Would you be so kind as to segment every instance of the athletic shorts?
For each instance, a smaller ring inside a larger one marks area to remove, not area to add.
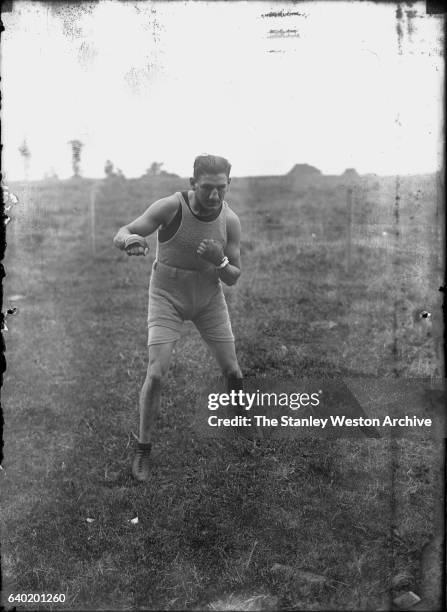
[[[148,325],[148,346],[152,345],[175,341],[180,338],[184,320],[190,320],[194,323],[204,340],[215,341],[234,341],[227,306],[220,281],[216,275],[193,270],[186,270],[165,265],[155,260],[153,264],[149,290]]]

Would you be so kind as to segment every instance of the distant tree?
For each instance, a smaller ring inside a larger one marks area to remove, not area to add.
[[[31,157],[31,153],[28,146],[26,142],[26,140],[25,139],[18,149],[23,161],[24,167],[24,174],[25,180],[28,180],[29,174],[30,161]]]
[[[80,177],[80,172],[81,152],[84,145],[81,141],[75,139],[68,142],[71,146],[72,154],[72,163],[73,173],[74,177]]]
[[[109,160],[108,159],[105,163],[104,171],[106,175],[106,177],[110,178],[114,176],[115,175],[114,168],[114,164]]]
[[[123,172],[120,168],[117,168],[116,172],[116,176],[121,179],[125,179],[125,176]]]
[[[348,168],[343,172],[342,176],[346,178],[358,178],[359,176],[355,168]]]
[[[164,177],[175,178],[179,178],[179,175],[175,174],[176,173],[171,173],[164,170],[163,169],[160,173],[160,176]]]
[[[164,162],[157,162],[153,161],[151,165],[146,171],[146,175],[153,176],[158,176],[161,172],[162,167],[164,164]]]

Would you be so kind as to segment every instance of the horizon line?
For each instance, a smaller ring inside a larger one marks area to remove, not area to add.
[[[57,176],[26,179],[22,178],[18,179],[7,179],[7,177],[2,177],[2,184],[7,184],[7,182],[21,183],[52,182],[59,182],[76,180],[97,181],[118,179],[122,181],[150,179],[175,179],[190,180],[190,176],[183,176],[168,172],[167,175],[160,174],[156,175],[124,176],[115,175],[111,177],[73,176],[61,178]],[[349,179],[362,178],[371,178],[375,177],[379,178],[396,177],[412,177],[434,175],[445,170],[441,168],[439,169],[425,172],[381,174],[372,172],[358,173],[352,176],[343,174],[327,174],[321,173],[315,174],[301,175],[297,174],[296,178],[314,179],[323,178],[345,178]],[[284,178],[293,177],[292,171],[285,174],[234,175],[230,175],[230,179],[278,178]]]

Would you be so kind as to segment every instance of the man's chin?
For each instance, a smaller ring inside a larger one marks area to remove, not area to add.
[[[216,211],[220,208],[221,204],[219,203],[215,204],[206,204],[204,207],[205,214],[206,213],[212,213]]]

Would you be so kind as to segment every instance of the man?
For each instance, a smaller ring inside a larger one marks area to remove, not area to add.
[[[147,374],[140,395],[140,424],[138,448],[132,466],[132,474],[139,481],[148,480],[150,473],[150,457],[155,419],[158,412],[162,379],[167,373],[173,348],[180,337],[183,320],[192,320],[213,353],[225,377],[229,391],[242,389],[242,376],[236,356],[235,345],[221,281],[228,285],[235,285],[241,273],[240,252],[240,223],[238,217],[229,207],[224,199],[230,180],[231,164],[223,157],[202,154],[195,159],[193,176],[190,180],[191,190],[176,193],[155,202],[138,218],[120,229],[114,239],[114,244],[131,256],[145,255],[147,251],[145,237],[158,230],[156,259],[153,265],[149,291],[148,336],[149,356]]]

